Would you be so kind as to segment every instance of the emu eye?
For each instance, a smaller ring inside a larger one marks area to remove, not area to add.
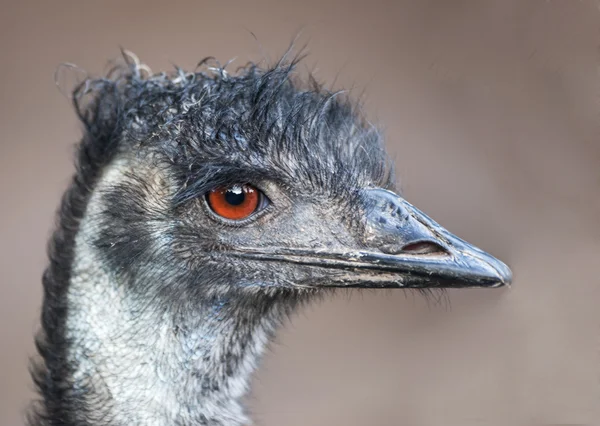
[[[207,199],[209,207],[218,215],[226,219],[233,220],[241,220],[247,218],[256,212],[266,207],[267,199],[265,195],[259,190],[253,186],[248,184],[237,184],[235,185],[218,187],[208,192]]]

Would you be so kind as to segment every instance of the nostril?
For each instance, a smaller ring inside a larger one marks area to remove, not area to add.
[[[406,245],[402,248],[402,253],[417,254],[447,254],[447,251],[441,246],[435,243],[428,241],[417,241],[419,242],[410,243]]]

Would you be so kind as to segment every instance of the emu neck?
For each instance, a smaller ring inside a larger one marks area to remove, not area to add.
[[[157,425],[236,425],[248,423],[239,400],[247,391],[249,377],[281,314],[277,303],[261,308],[260,314],[247,307],[243,308],[236,301],[217,297],[208,301],[193,301],[175,306],[157,307],[147,302],[140,302],[128,287],[100,268],[92,249],[79,238],[68,296],[69,312],[66,325],[67,337],[71,345],[67,353],[73,371],[70,384],[74,394],[83,398],[83,404],[75,409],[81,411],[82,424]]]

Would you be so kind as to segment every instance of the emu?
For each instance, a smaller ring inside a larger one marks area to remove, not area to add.
[[[359,114],[359,108],[341,93],[328,91],[315,83],[303,84],[294,72],[298,60],[281,60],[275,66],[262,68],[251,63],[231,75],[220,67],[152,74],[135,59],[115,68],[106,78],[88,79],[73,92],[74,107],[85,130],[76,157],[76,172],[59,208],[57,226],[49,245],[49,264],[43,276],[44,297],[40,332],[36,340],[41,359],[31,370],[41,396],[29,414],[30,425],[189,425],[234,426],[248,423],[241,401],[256,363],[279,324],[296,308],[337,288],[369,288],[432,289],[458,287],[496,287],[511,283],[511,271],[502,262],[453,235],[398,195],[393,171],[378,131]]]

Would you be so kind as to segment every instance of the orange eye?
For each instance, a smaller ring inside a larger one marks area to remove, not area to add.
[[[239,184],[227,187],[219,187],[212,190],[207,194],[207,200],[210,207],[217,215],[230,220],[240,220],[248,217],[258,209],[262,193],[253,186],[246,184]]]

